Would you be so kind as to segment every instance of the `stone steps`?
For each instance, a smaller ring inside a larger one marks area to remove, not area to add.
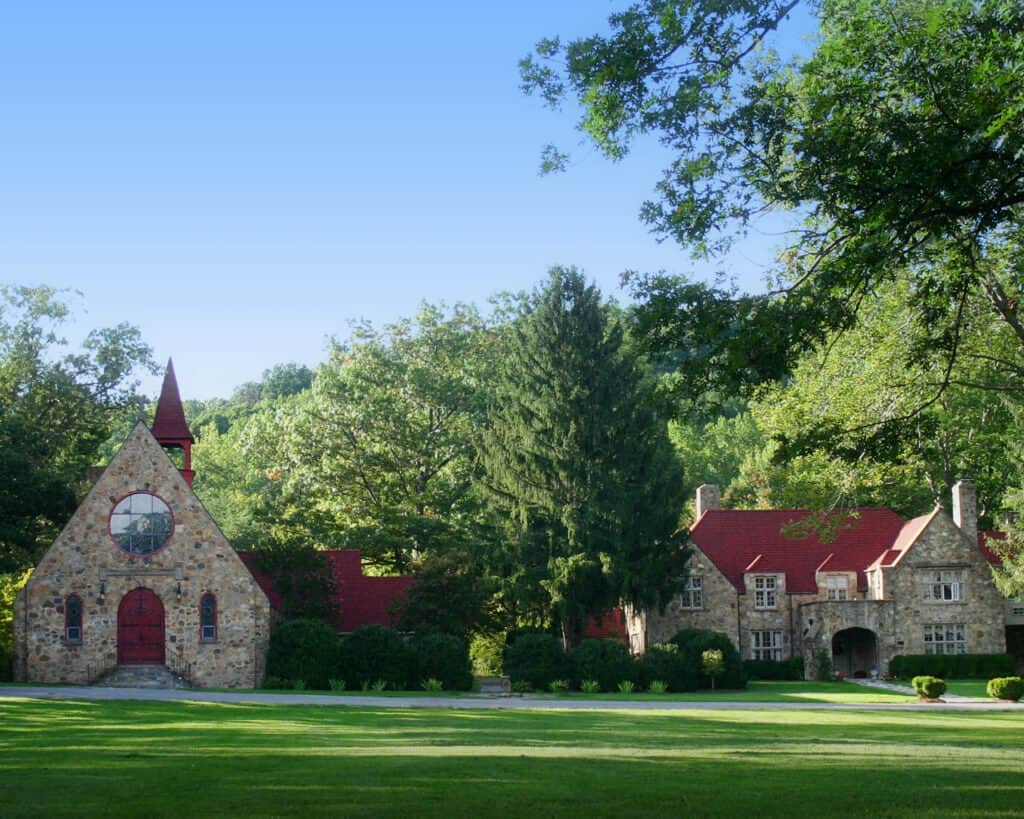
[[[173,689],[189,687],[187,681],[172,672],[164,666],[150,665],[133,665],[131,666],[121,666],[103,675],[94,685],[99,687]]]

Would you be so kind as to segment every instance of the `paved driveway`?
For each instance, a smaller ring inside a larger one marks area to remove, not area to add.
[[[385,697],[369,695],[286,694],[173,689],[41,686],[0,686],[0,697],[81,700],[124,700],[315,705],[341,707],[467,709],[665,711],[742,710],[935,711],[995,711],[1024,713],[1024,704],[985,700],[961,699],[943,703],[805,703],[704,701],[700,702],[549,699],[531,696],[468,695],[457,697]]]

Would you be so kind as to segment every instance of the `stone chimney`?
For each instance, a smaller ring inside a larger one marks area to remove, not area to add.
[[[720,509],[720,490],[717,485],[709,484],[703,484],[697,488],[696,495],[696,518],[699,520],[705,511],[714,510]]]
[[[961,528],[974,544],[977,540],[978,531],[977,524],[977,502],[975,486],[971,480],[963,479],[953,486],[952,501],[952,516],[956,525]]]

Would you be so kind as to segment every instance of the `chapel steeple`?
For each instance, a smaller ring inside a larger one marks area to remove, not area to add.
[[[191,448],[194,438],[188,427],[173,367],[173,361],[169,359],[151,430],[152,434],[163,448],[180,449],[184,454],[184,464],[180,471],[187,482],[191,487],[194,473],[191,467]]]

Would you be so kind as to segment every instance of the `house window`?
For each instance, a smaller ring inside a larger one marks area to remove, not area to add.
[[[965,585],[962,572],[946,570],[927,571],[924,586],[924,599],[933,602],[943,602],[947,603],[960,602],[964,600]]]
[[[217,640],[217,608],[215,595],[211,593],[207,593],[202,596],[200,604],[200,611],[201,631],[200,638],[202,642],[212,642]]]
[[[752,631],[752,659],[757,660],[770,660],[777,661],[782,659],[782,651],[783,637],[781,631],[769,631]]]
[[[826,581],[827,587],[827,596],[829,600],[848,600],[848,579],[844,576],[829,576]]]
[[[65,616],[64,639],[66,643],[82,643],[82,603],[80,598],[76,595],[70,595],[65,602]]]
[[[703,609],[703,582],[702,577],[697,577],[691,576],[686,579],[685,585],[682,594],[682,608],[687,609]]]
[[[965,624],[926,624],[924,629],[925,654],[967,654]]]
[[[773,609],[777,608],[777,578],[774,576],[758,576],[754,578],[755,596],[755,608],[760,609]]]

